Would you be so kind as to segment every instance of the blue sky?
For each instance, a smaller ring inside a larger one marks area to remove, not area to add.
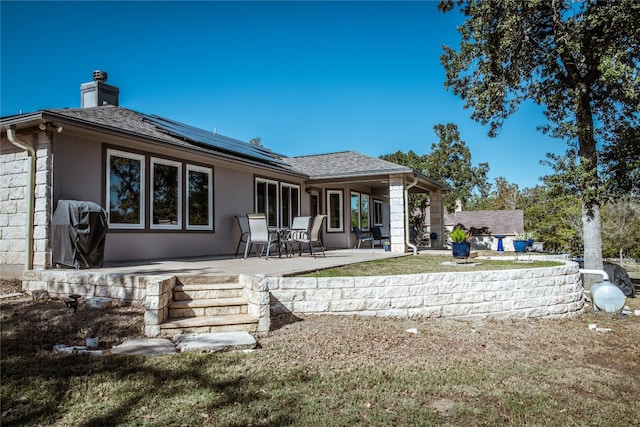
[[[498,138],[488,138],[488,129],[470,120],[471,110],[463,110],[463,101],[444,89],[444,70],[438,61],[444,44],[456,47],[460,39],[455,27],[462,22],[459,15],[438,13],[436,1],[390,2],[180,2],[158,1],[124,2],[1,1],[1,116],[50,108],[80,107],[80,84],[92,80],[92,71],[98,69],[108,72],[109,83],[120,88],[120,106],[176,120],[245,141],[260,136],[265,147],[289,156],[352,150],[373,156],[411,150],[424,155],[437,140],[433,125],[455,123],[472,154],[472,163],[489,162],[491,180],[500,175],[523,188],[539,184],[538,178],[552,171],[539,164],[546,152],[564,152],[565,144],[542,135],[535,127],[545,122],[540,108],[528,103],[507,120]]]

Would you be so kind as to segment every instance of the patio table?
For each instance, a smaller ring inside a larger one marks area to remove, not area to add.
[[[289,234],[291,230],[289,228],[281,227],[277,227],[275,228],[269,228],[269,230],[275,238],[276,245],[278,249],[279,258],[281,257],[283,248],[286,256],[289,257]]]

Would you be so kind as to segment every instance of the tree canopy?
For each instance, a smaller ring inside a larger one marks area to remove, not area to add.
[[[457,6],[467,20],[458,28],[461,40],[458,50],[445,46],[441,61],[446,71],[445,86],[466,101],[465,106],[472,109],[472,118],[490,127],[489,134],[494,136],[508,117],[524,102],[530,100],[544,107],[547,123],[541,124],[540,129],[556,138],[564,140],[576,149],[575,184],[581,198],[585,264],[586,268],[602,268],[602,245],[600,211],[601,195],[598,156],[600,146],[610,153],[607,171],[618,171],[623,158],[617,157],[640,126],[640,3],[636,0],[620,0],[616,1],[588,0],[577,2],[569,0],[491,1],[441,0],[439,8],[446,13]]]
[[[460,201],[463,205],[475,195],[487,195],[490,186],[487,180],[487,175],[489,168],[488,163],[479,163],[476,167],[472,164],[470,151],[465,142],[461,139],[457,126],[451,122],[447,124],[435,124],[434,129],[440,140],[432,144],[429,152],[423,155],[419,155],[410,150],[407,154],[399,151],[395,153],[381,156],[382,159],[410,167],[448,186],[451,190],[446,192],[443,197],[446,208],[451,212],[455,210],[456,204]],[[426,198],[415,198],[418,203],[413,206],[426,208]]]
[[[399,151],[395,153],[379,156],[382,159],[407,166],[428,176],[448,186],[451,189],[443,194],[443,202],[449,213],[454,211],[458,202],[465,206],[468,201],[480,198],[488,193],[490,186],[487,180],[488,163],[483,163],[473,166],[471,162],[471,154],[466,144],[460,137],[457,126],[452,123],[435,125],[434,130],[439,138],[439,142],[431,144],[431,151],[420,156],[411,150],[406,153]],[[409,210],[411,214],[411,222],[416,228],[419,240],[424,229],[425,212],[429,205],[429,197],[424,194],[410,194],[409,199]]]

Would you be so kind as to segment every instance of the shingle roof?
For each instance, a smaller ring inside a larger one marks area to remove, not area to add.
[[[154,115],[148,115],[117,106],[105,105],[97,107],[68,109],[49,109],[27,114],[2,118],[3,125],[46,120],[56,120],[118,134],[126,134],[130,136],[196,151],[223,158],[261,166],[315,180],[360,177],[369,177],[393,174],[413,174],[421,177],[422,181],[434,187],[449,190],[446,186],[408,167],[352,151],[348,151],[295,157],[287,157],[260,146],[254,146],[248,143]]]
[[[503,234],[510,235],[524,231],[524,216],[522,210],[481,210],[477,211],[463,211],[452,214],[445,213],[445,225],[454,226],[461,223],[467,229],[475,228],[480,229],[486,227],[488,232],[494,235],[499,235]]]
[[[292,173],[296,173],[288,164],[282,161],[282,156],[262,147],[257,147],[245,142],[214,133],[207,134],[204,130],[158,117],[137,112],[117,106],[106,105],[98,107],[73,109],[58,109],[42,110],[43,115],[55,116],[73,121],[74,123],[95,126],[118,133],[126,133],[130,135],[154,140],[183,148],[231,159],[257,164],[265,164],[272,168]],[[174,125],[169,127],[166,123]]]
[[[339,152],[286,158],[284,160],[296,170],[308,175],[313,179],[341,178],[345,177],[378,175],[396,173],[409,173],[414,172],[410,168],[377,158],[372,157],[352,151]]]

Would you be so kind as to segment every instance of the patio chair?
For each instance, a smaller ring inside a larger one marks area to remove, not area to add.
[[[292,224],[290,228],[292,230],[308,230],[311,223],[312,216],[298,216],[293,218]]]
[[[322,251],[323,257],[326,257],[324,250],[324,245],[321,237],[322,225],[327,215],[315,215],[308,230],[296,230],[291,232],[291,240],[299,245],[299,255],[302,256],[302,244],[308,244],[309,246],[310,254],[316,257],[316,255],[313,250],[313,245],[318,244]]]
[[[281,235],[281,245],[289,255],[289,250],[290,248],[293,255],[294,250],[293,245],[300,242],[294,241],[293,237],[300,231],[308,232],[310,228],[312,221],[312,216],[298,216],[294,217],[290,228],[286,232]]]
[[[240,229],[241,235],[237,245],[236,251],[234,257],[237,257],[239,250],[240,245],[243,243],[246,245],[249,234],[249,225],[247,217],[238,215],[239,216],[235,216],[237,222]]]
[[[244,259],[246,259],[252,247],[255,244],[261,247],[259,252],[257,247],[256,250],[257,255],[259,258],[266,246],[266,260],[269,256],[269,251],[273,241],[271,240],[272,234],[269,230],[267,224],[266,215],[261,213],[253,213],[251,214],[246,214],[248,222],[249,233],[245,247]]]
[[[378,227],[371,227],[371,231],[373,238],[373,244],[375,247],[375,242],[378,241],[380,245],[384,245],[383,241],[389,240],[389,236],[383,236],[380,228]]]
[[[353,248],[355,249],[359,249],[361,245],[362,242],[369,242],[371,243],[371,247],[373,250],[374,246],[374,239],[371,235],[363,233],[359,227],[353,227],[353,232],[355,233],[357,241],[357,245]]]

